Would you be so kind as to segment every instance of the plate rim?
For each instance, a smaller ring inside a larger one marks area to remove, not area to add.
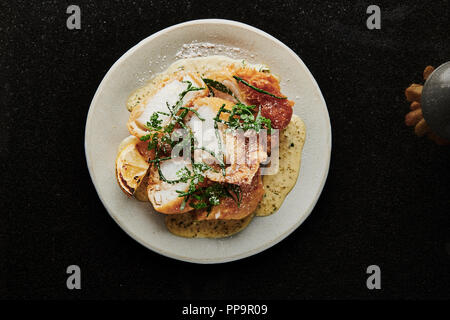
[[[197,19],[176,24],[163,29],[146,37],[125,52],[120,58],[116,60],[103,77],[98,87],[90,104],[85,123],[84,145],[86,161],[87,166],[92,183],[99,198],[109,215],[119,226],[126,234],[146,248],[156,253],[173,259],[191,263],[204,264],[215,264],[231,262],[249,257],[264,251],[282,241],[298,228],[310,215],[322,193],[329,171],[331,159],[332,139],[331,123],[327,105],[320,88],[317,82],[308,67],[294,51],[282,42],[265,31],[241,22],[225,19]],[[112,209],[109,208],[106,201],[102,198],[97,185],[94,179],[93,169],[91,164],[92,162],[88,154],[88,148],[87,143],[91,120],[93,112],[93,105],[95,105],[109,75],[126,59],[145,43],[149,42],[160,35],[187,26],[196,24],[222,24],[235,26],[250,30],[276,43],[282,47],[301,65],[307,70],[307,74],[314,87],[318,90],[320,102],[324,104],[326,113],[326,129],[328,138],[326,140],[327,147],[326,162],[326,169],[323,173],[318,191],[302,217],[294,224],[290,228],[274,239],[257,248],[233,256],[229,256],[219,259],[201,259],[178,255],[153,246],[139,237],[126,227],[111,213]]]

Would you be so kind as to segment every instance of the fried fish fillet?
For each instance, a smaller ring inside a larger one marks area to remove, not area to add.
[[[187,192],[189,188],[189,181],[185,182],[170,183],[164,180],[172,181],[178,179],[177,172],[184,167],[192,169],[190,161],[181,158],[179,159],[172,159],[160,162],[160,166],[161,172],[165,179],[162,179],[155,164],[152,166],[149,172],[147,191],[149,201],[151,202],[155,210],[161,213],[168,214],[176,214],[186,212],[193,210],[187,203],[184,208],[181,208],[183,201],[183,197],[180,197],[179,192]]]
[[[242,219],[248,216],[254,212],[262,198],[264,194],[264,190],[261,176],[258,172],[253,178],[251,184],[242,184],[241,187],[240,203],[238,203],[236,198],[227,197],[221,199],[220,204],[212,207],[211,212],[208,212],[207,209],[198,209],[194,211],[193,219],[198,220],[227,220]]]
[[[187,124],[191,129],[197,142],[197,149],[194,153],[195,162],[202,161],[209,164],[216,162],[214,169],[206,171],[206,177],[214,182],[237,184],[250,184],[258,169],[261,162],[265,161],[267,157],[267,153],[259,138],[258,134],[254,130],[242,131],[228,131],[226,125],[222,123],[217,123],[217,131],[214,126],[215,122],[214,119],[222,106],[227,110],[231,110],[235,103],[216,97],[199,98],[193,102],[193,108],[198,113],[191,116]],[[217,158],[224,152],[224,159],[226,166],[224,176],[221,169],[217,164]],[[220,119],[224,121],[228,121],[229,113],[224,112],[220,114]]]
[[[179,99],[181,93],[187,89],[188,85],[188,80],[194,87],[206,89],[188,92],[183,99],[183,106],[186,107],[190,106],[195,99],[207,95],[208,91],[203,81],[198,74],[191,73],[177,73],[162,82],[156,90],[141,103],[132,109],[127,125],[129,133],[139,138],[149,133],[146,127],[147,123],[155,112],[159,113],[159,119],[162,120],[161,127],[168,123],[170,116],[170,111],[167,106],[173,106]]]

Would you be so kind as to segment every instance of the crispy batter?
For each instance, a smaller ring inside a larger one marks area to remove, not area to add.
[[[242,137],[235,136],[231,133],[225,133],[225,150],[227,162],[227,165],[225,169],[225,177],[219,167],[216,166],[216,171],[208,170],[206,176],[210,179],[217,182],[236,184],[250,184],[258,171],[261,163],[267,159],[267,154],[263,147],[259,144],[259,140],[257,134],[254,136],[244,140]]]
[[[258,172],[253,179],[251,185],[241,185],[242,197],[239,207],[235,199],[228,197],[221,199],[220,204],[213,207],[209,214],[206,209],[196,210],[194,213],[194,219],[199,221],[204,220],[214,220],[219,219],[223,220],[236,219],[242,219],[253,213],[264,194],[264,190],[260,173]]]
[[[255,132],[250,130],[245,133],[245,136],[238,135],[225,131],[226,126],[219,123],[218,128],[221,136],[222,150],[225,155],[225,159],[227,166],[225,170],[226,174],[224,175],[217,164],[213,165],[215,170],[207,170],[206,177],[211,180],[222,183],[241,184],[250,184],[259,167],[260,163],[266,160],[267,154],[260,142],[259,137]],[[193,108],[198,111],[204,107],[210,108],[216,115],[223,104],[226,110],[231,110],[234,104],[227,100],[215,97],[208,97],[195,100]],[[207,151],[199,150],[195,150],[195,158],[201,157],[205,160],[210,161],[214,161],[214,157],[210,155]],[[228,121],[230,113],[223,112],[220,115],[220,120]]]
[[[148,150],[148,141],[141,141],[136,144],[136,146],[138,151],[144,158],[148,163],[149,160],[153,160],[155,157],[155,151],[154,149],[150,150]]]
[[[247,86],[239,82],[239,88],[241,95],[249,105],[261,106],[261,115],[270,119],[273,128],[282,129],[288,125],[292,116],[294,102],[287,99],[278,99],[263,93],[258,92]],[[235,71],[235,74],[253,86],[271,93],[277,96],[285,96],[280,92],[279,80],[271,74],[254,70],[256,69],[242,68]]]
[[[143,202],[147,202],[149,201],[147,192],[148,180],[148,172],[144,177],[139,185],[133,195],[136,199]]]

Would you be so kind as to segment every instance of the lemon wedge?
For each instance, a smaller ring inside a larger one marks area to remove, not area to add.
[[[136,140],[131,140],[134,141],[124,146],[119,152],[116,161],[116,177],[120,187],[127,195],[133,195],[145,176],[147,172],[149,167],[149,163],[145,159],[139,152],[137,147]]]

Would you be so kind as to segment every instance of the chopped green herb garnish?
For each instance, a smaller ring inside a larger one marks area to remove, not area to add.
[[[163,120],[159,119],[159,114],[156,112],[152,114],[150,118],[150,121],[147,122],[146,127],[151,131],[158,131],[162,129],[161,125],[162,121]]]
[[[220,204],[220,199],[226,197],[231,197],[236,201],[233,196],[230,192],[230,190],[234,193],[238,199],[238,205],[240,205],[240,199],[238,194],[242,193],[240,191],[240,187],[236,185],[226,185],[218,183],[211,184],[212,185],[198,189],[192,196],[195,200],[190,203],[190,206],[195,209],[207,209],[208,215],[211,211],[212,207]],[[238,193],[234,191],[237,189],[239,189]]]
[[[240,101],[234,94],[230,89],[220,82],[218,82],[218,81],[206,78],[202,78],[202,79],[205,83],[211,92],[212,92],[212,96],[214,96],[214,93],[212,89],[213,88],[217,90],[225,93],[232,96],[236,101],[240,102]]]
[[[214,119],[216,122],[220,122],[226,124],[229,128],[234,130],[241,129],[245,131],[252,129],[259,133],[261,129],[266,128],[270,134],[271,128],[271,120],[262,116],[260,108],[258,109],[258,113],[255,118],[253,110],[257,106],[248,106],[242,103],[238,103],[233,106],[231,111],[221,108],[218,113]],[[220,112],[225,112],[230,113],[228,121],[220,120]]]
[[[204,162],[194,163],[188,167],[184,167],[176,173],[178,179],[170,180],[163,175],[160,165],[162,161],[173,159],[168,155],[170,148],[178,144],[173,136],[174,130],[177,125],[187,131],[188,135],[181,144],[191,144],[191,157],[195,150],[202,150],[212,155],[217,161],[225,177],[225,160],[222,148],[222,139],[219,129],[219,123],[224,123],[232,130],[240,129],[247,130],[254,129],[257,133],[263,128],[271,129],[270,120],[261,116],[261,110],[255,115],[255,106],[248,106],[240,102],[226,86],[214,80],[208,79],[202,79],[209,89],[213,88],[231,95],[238,101],[229,111],[223,103],[214,119],[214,127],[219,146],[218,154],[204,147],[195,147],[196,141],[191,129],[186,126],[184,119],[189,112],[194,113],[200,120],[205,121],[195,109],[183,106],[183,99],[188,92],[201,90],[205,88],[194,87],[190,81],[185,81],[187,88],[181,93],[176,103],[171,106],[167,103],[168,112],[154,112],[145,126],[150,132],[139,139],[143,141],[148,141],[148,150],[155,150],[155,158],[148,161],[157,168],[161,180],[171,184],[181,183],[188,183],[187,191],[176,191],[183,200],[179,209],[183,210],[188,203],[193,209],[206,209],[209,215],[213,206],[220,205],[220,199],[224,197],[232,197],[239,206],[242,199],[242,192],[238,185],[215,183],[206,187],[199,187],[206,179],[205,172],[209,170],[217,171]],[[229,113],[228,121],[220,119],[221,113]],[[164,126],[160,115],[170,117]],[[169,150],[165,149],[169,146]]]
[[[204,147],[195,147],[196,150],[202,150],[212,155],[218,161],[219,165],[222,170],[222,173],[224,177],[226,174],[225,168],[225,164],[222,157],[222,160],[217,154],[216,156],[215,152]]]

